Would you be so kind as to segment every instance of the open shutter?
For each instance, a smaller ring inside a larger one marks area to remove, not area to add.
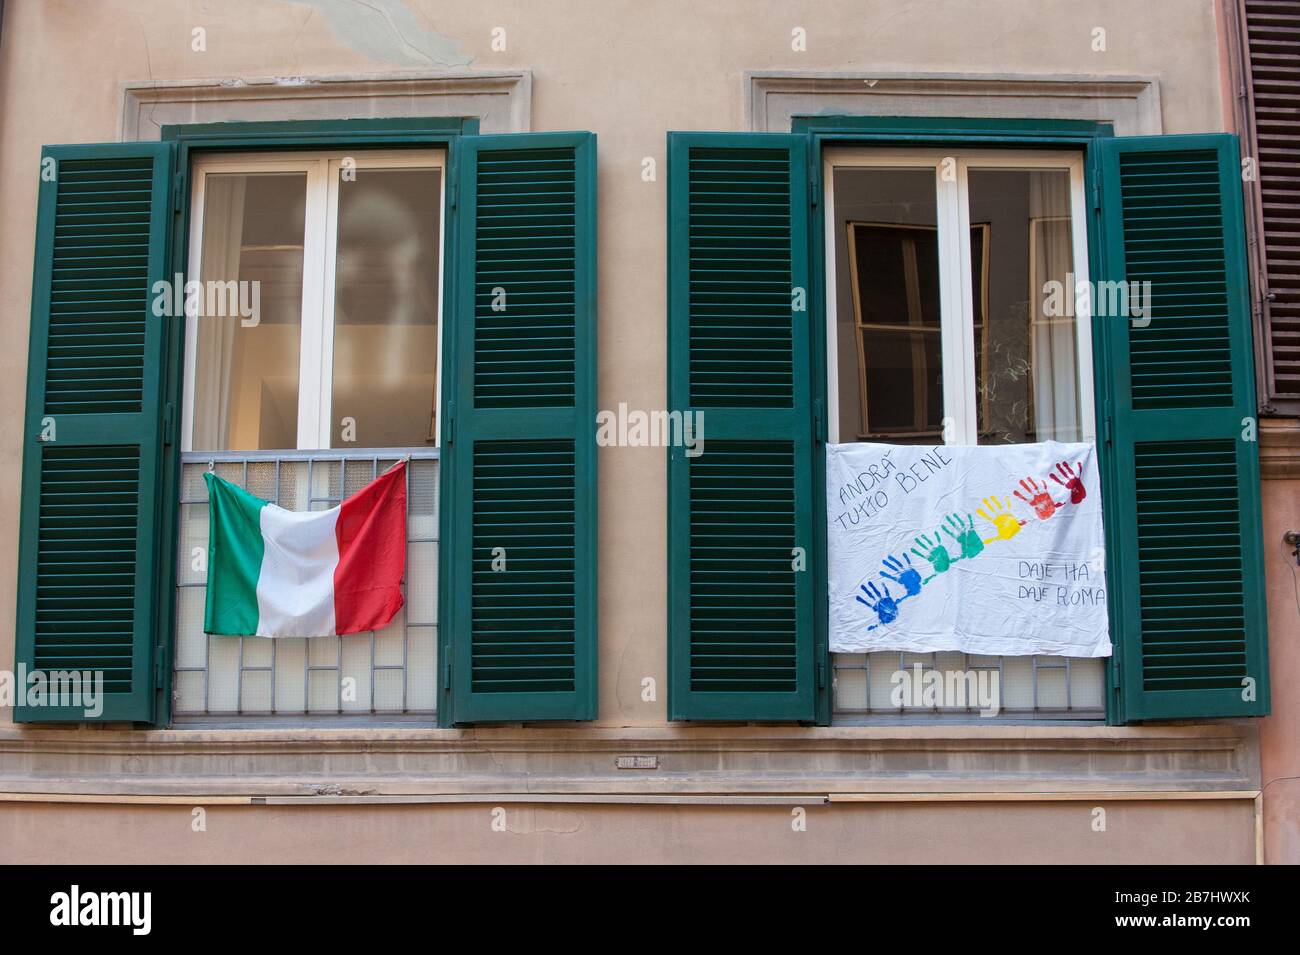
[[[1242,0],[1241,9],[1247,49],[1243,79],[1248,111],[1241,124],[1255,136],[1251,153],[1258,161],[1258,182],[1254,183],[1259,253],[1262,257],[1257,294],[1263,314],[1262,332],[1266,393],[1289,413],[1300,412],[1300,230],[1297,226],[1297,208],[1300,204],[1300,182],[1295,173],[1300,144],[1300,3],[1271,0]]]
[[[1255,438],[1253,356],[1245,260],[1242,197],[1235,137],[1224,134],[1103,139],[1098,143],[1103,193],[1103,280],[1151,283],[1149,321],[1106,316],[1109,359],[1113,493],[1106,503],[1112,535],[1111,586],[1120,647],[1119,720],[1266,714],[1268,698],[1258,456]]]
[[[809,201],[805,137],[785,134],[671,133],[669,137],[669,408],[702,416],[703,452],[691,457],[681,445],[669,450],[669,718],[675,720],[814,720],[813,453],[809,318]]]
[[[162,547],[155,539],[161,509],[166,321],[151,314],[152,283],[167,277],[171,168],[171,146],[163,142],[45,147],[38,207],[24,446],[16,642],[18,664],[30,671],[86,671],[103,674],[103,720],[151,721],[154,704],[153,647],[156,639]],[[87,718],[84,707],[18,705],[15,718],[21,721],[79,720]]]
[[[444,476],[450,473],[451,552],[444,566],[452,572],[453,632],[443,646],[451,650],[453,722],[593,719],[596,714],[596,606],[595,321],[596,139],[586,132],[470,136],[461,141],[458,178],[459,228],[453,334],[455,353],[453,406],[444,431]]]

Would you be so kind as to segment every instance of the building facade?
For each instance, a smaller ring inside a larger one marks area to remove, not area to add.
[[[0,24],[3,389],[13,412],[1,419],[0,665],[14,667],[0,721],[0,857],[7,861],[1284,862],[1300,860],[1300,700],[1287,679],[1296,664],[1300,449],[1293,254],[1296,3],[1214,0],[1068,2],[513,4],[256,0],[183,6],[148,0],[8,0]],[[826,444],[1013,444],[1046,440],[1096,442],[1101,471],[1111,658],[832,652],[827,613]],[[332,638],[207,635],[209,471],[294,512],[330,508],[400,460],[407,460],[404,607],[383,630]],[[996,675],[996,716],[948,699],[898,701],[895,676],[918,672]],[[102,673],[94,705],[33,693],[29,672]],[[1045,308],[1039,289],[1089,287],[1088,307],[1062,315]]]

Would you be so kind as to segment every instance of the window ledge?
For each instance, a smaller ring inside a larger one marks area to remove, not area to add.
[[[486,794],[666,796],[887,793],[920,795],[946,793],[1070,793],[1080,798],[1092,793],[1228,793],[1243,799],[1259,788],[1257,732],[1253,722],[1239,721],[1152,727],[990,726],[800,727],[542,727],[228,730],[0,729],[0,793],[165,796],[327,796],[478,797]],[[655,769],[617,770],[616,756],[654,756]]]

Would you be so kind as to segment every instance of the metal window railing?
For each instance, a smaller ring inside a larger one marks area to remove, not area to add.
[[[959,673],[986,674],[986,688],[994,688],[989,676],[996,673],[996,718],[1004,720],[1101,720],[1105,718],[1105,660],[1048,656],[978,656],[960,652],[928,653],[880,651],[862,654],[832,654],[832,722],[846,725],[900,720],[972,722],[982,719],[978,705],[958,705],[940,693],[930,706],[922,695],[895,693],[904,681],[895,675],[903,671],[912,681],[908,688],[914,691],[917,664],[921,674],[936,670],[942,676]]]
[[[437,711],[438,452],[435,448],[307,451],[189,452],[182,455],[175,673],[173,713],[177,721],[258,722],[278,720],[369,723],[418,719],[425,722]],[[332,508],[406,455],[411,459],[407,475],[408,520],[406,574],[403,583],[404,607],[383,631],[338,637],[272,638],[209,635],[203,632],[209,509],[203,473],[209,470],[262,498],[292,510],[319,510]]]

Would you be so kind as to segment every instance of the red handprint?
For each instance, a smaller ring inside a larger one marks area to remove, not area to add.
[[[1052,499],[1045,482],[1041,485],[1031,476],[1018,482],[1025,493],[1018,490],[1013,492],[1015,497],[1032,507],[1037,515],[1042,520],[1048,520],[1061,505]]]
[[[1076,473],[1075,466],[1067,462],[1058,462],[1056,468],[1060,476],[1055,472],[1049,476],[1059,485],[1070,491],[1070,500],[1072,504],[1080,504],[1086,497],[1086,489],[1081,480],[1082,466]]]

